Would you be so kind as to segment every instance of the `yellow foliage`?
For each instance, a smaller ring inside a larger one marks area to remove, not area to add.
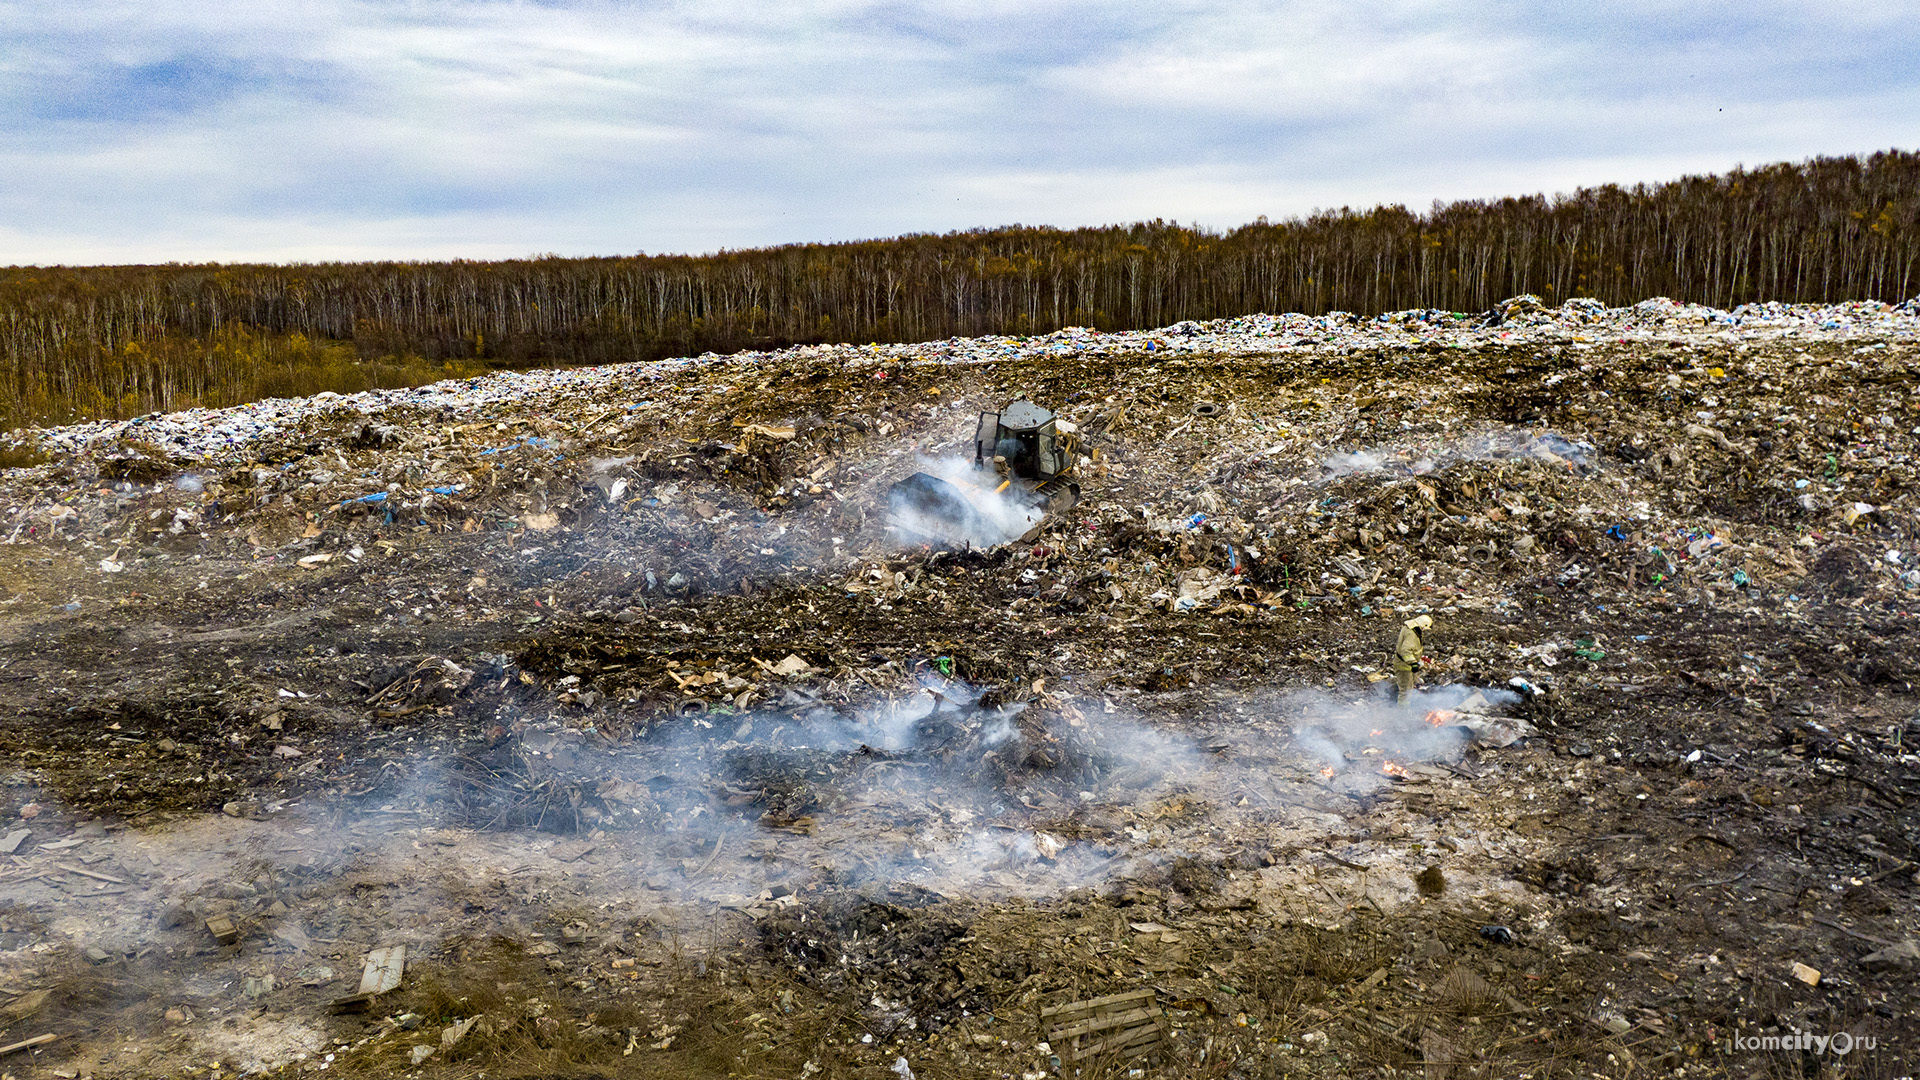
[[[413,386],[448,378],[468,378],[492,370],[479,361],[432,362],[416,356],[387,356],[363,361],[350,343],[312,340],[299,333],[275,334],[233,324],[202,340],[169,335],[125,342],[118,350],[77,345],[44,364],[42,370],[17,373],[14,393],[0,405],[0,425],[55,424],[111,418],[126,418],[151,412],[226,407],[270,397],[301,397],[328,391],[343,393]]]

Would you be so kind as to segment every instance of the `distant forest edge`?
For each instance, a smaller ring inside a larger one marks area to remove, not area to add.
[[[815,342],[914,341],[987,334],[1035,335],[1075,324],[1116,331],[1258,312],[1378,312],[1418,308],[1479,312],[1512,295],[1593,296],[1615,305],[1659,295],[1729,307],[1752,301],[1904,300],[1920,289],[1920,152],[1888,151],[1865,157],[1818,158],[1650,185],[1585,187],[1570,195],[1453,202],[1419,215],[1399,206],[1329,211],[1273,224],[1264,219],[1224,234],[1160,222],[1069,230],[1017,227],[836,244],[810,244],[712,254],[477,262],[16,268],[0,270],[0,349],[5,352],[0,423],[55,423],[321,392],[400,386],[505,367],[596,364]]]

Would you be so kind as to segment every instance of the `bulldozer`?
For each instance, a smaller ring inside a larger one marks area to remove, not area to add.
[[[1081,440],[1069,423],[1030,401],[1019,400],[996,412],[981,412],[975,434],[973,466],[947,479],[920,471],[893,485],[888,494],[889,527],[903,542],[941,547],[984,547],[1015,540],[1031,540],[1041,531],[1048,516],[1076,505],[1081,491],[1075,479]]]

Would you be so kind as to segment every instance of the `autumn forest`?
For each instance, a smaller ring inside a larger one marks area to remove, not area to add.
[[[399,386],[502,368],[595,364],[823,341],[912,341],[987,334],[1035,335],[1072,325],[1127,330],[1262,311],[1376,313],[1417,307],[1477,313],[1510,296],[1532,292],[1551,302],[1586,295],[1617,305],[1659,295],[1729,307],[1752,301],[1904,300],[1920,292],[1920,153],[1890,151],[1863,157],[1822,158],[1647,185],[1582,188],[1569,194],[1446,203],[1420,214],[1399,206],[1334,210],[1220,232],[1159,221],[1072,230],[1019,226],[838,244],[805,244],[695,256],[549,257],[493,262],[0,268],[0,426],[55,423],[319,392]]]

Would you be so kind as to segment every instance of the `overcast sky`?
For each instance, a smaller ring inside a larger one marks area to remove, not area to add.
[[[104,0],[0,0],[0,264],[480,257],[681,252],[1023,223],[1069,226],[1164,218],[1222,228],[1329,207],[1563,191],[1585,184],[1658,180],[1747,164],[1920,146],[1920,3],[1375,2],[1045,3],[667,3]]]

